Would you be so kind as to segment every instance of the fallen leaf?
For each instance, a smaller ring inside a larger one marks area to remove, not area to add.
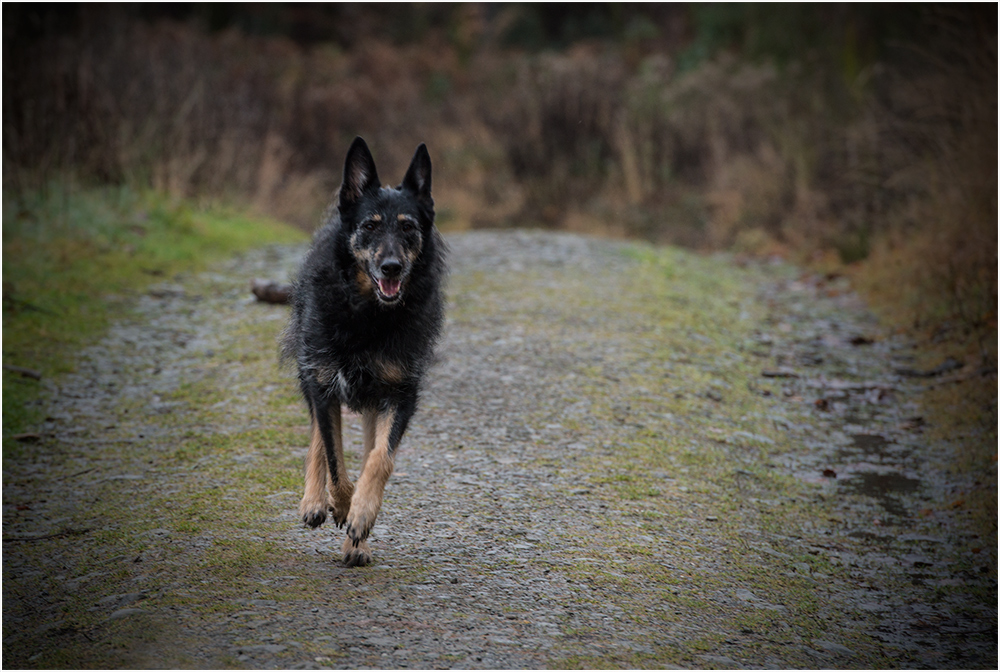
[[[814,405],[820,410],[827,410],[829,406],[828,400],[824,398],[819,399],[815,400]]]
[[[832,469],[827,468],[823,470],[822,474],[824,477],[831,478],[836,478],[837,476],[837,472]]]

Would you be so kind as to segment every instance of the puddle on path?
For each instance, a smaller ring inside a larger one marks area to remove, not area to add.
[[[867,462],[880,463],[896,463],[906,458],[912,451],[910,447],[901,446],[878,434],[855,433],[850,435],[852,439],[852,444],[841,448],[837,451],[836,458],[841,461],[852,461],[862,458]]]
[[[843,492],[870,497],[876,500],[887,513],[895,517],[904,518],[908,517],[908,513],[898,495],[916,491],[922,483],[919,479],[910,478],[895,471],[855,471],[848,466],[837,483]],[[839,448],[836,452],[836,460],[842,463],[867,463],[873,467],[877,465],[898,464],[910,454],[911,448],[896,444],[882,435],[869,433],[852,433],[852,444]]]
[[[882,454],[883,450],[890,442],[880,435],[872,434],[852,434],[853,446],[870,453],[877,454]]]
[[[842,482],[841,486],[845,491],[874,498],[889,514],[902,518],[907,518],[907,512],[895,494],[915,492],[920,485],[921,480],[909,478],[898,473],[891,473],[855,472]]]

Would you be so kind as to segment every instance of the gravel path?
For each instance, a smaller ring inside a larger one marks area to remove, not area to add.
[[[730,260],[557,234],[484,232],[452,236],[448,326],[419,411],[404,439],[372,542],[374,565],[350,569],[339,565],[340,530],[305,530],[296,516],[308,428],[291,372],[277,369],[275,340],[288,309],[253,303],[247,289],[252,277],[283,278],[293,272],[304,248],[269,248],[234,260],[211,274],[177,278],[145,294],[103,341],[82,354],[77,372],[47,384],[49,413],[41,441],[4,454],[3,593],[4,667],[495,668],[582,667],[853,667],[995,668],[997,664],[997,543],[975,538],[954,493],[984,486],[948,470],[954,446],[931,437],[917,402],[920,383],[894,375],[909,355],[905,344],[878,335],[876,323],[838,282],[800,276],[784,264],[735,268]],[[347,417],[348,465],[356,473],[361,434],[357,417]]]

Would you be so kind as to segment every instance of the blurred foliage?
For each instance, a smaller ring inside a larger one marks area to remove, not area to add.
[[[750,59],[774,59],[780,64],[817,56],[861,68],[887,56],[890,42],[918,41],[928,33],[927,5],[851,4],[699,3],[688,5],[653,3],[491,3],[480,8],[486,23],[495,24],[501,44],[535,50],[561,50],[585,40],[629,41],[684,35],[683,43],[668,46],[677,53],[683,71],[727,49]],[[391,3],[373,7],[358,3],[277,4],[271,3],[143,3],[120,5],[102,14],[112,20],[170,21],[190,23],[212,33],[235,28],[248,35],[289,38],[301,46],[330,42],[347,49],[376,32],[398,45],[422,41],[435,28],[461,22],[466,6],[457,4]],[[95,7],[73,4],[61,6],[21,4],[8,8],[4,39],[29,41],[50,35],[76,32],[95,12]],[[981,8],[986,21],[990,9]]]
[[[679,56],[680,68],[686,70],[724,50],[730,50],[752,60],[772,59],[780,65],[803,60],[819,60],[828,65],[839,65],[848,80],[857,75],[862,68],[888,56],[891,42],[918,40],[929,31],[923,17],[924,9],[916,5],[858,4],[753,3],[694,4],[690,8],[695,38]]]
[[[704,248],[733,248],[745,254],[785,254],[802,260],[826,259],[896,268],[892,280],[866,281],[891,306],[910,306],[906,321],[919,324],[955,320],[995,349],[996,261],[996,5],[521,3],[471,4],[210,4],[10,5],[4,24],[3,180],[9,194],[33,189],[63,175],[190,196],[223,194],[310,229],[338,183],[343,152],[356,133],[367,137],[386,180],[398,179],[415,146],[424,140],[432,149],[440,221],[445,227],[535,225],[634,236]]]

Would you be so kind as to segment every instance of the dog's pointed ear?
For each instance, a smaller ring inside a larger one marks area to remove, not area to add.
[[[401,187],[410,191],[422,199],[430,199],[431,193],[431,161],[425,144],[421,143],[416,151],[402,183]]]
[[[345,165],[343,181],[340,191],[339,201],[342,206],[353,204],[366,192],[380,187],[380,183],[373,158],[365,141],[360,136],[355,138],[347,154]]]

